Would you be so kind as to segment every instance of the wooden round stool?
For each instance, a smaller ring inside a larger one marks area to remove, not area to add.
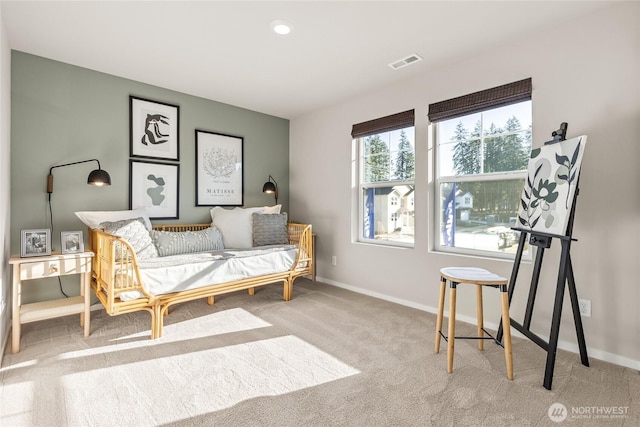
[[[452,267],[440,269],[440,290],[435,339],[435,352],[439,353],[441,336],[448,344],[448,359],[447,370],[449,374],[453,372],[454,343],[456,338],[461,339],[478,339],[478,349],[483,351],[483,341],[489,338],[504,348],[508,380],[513,380],[513,370],[510,323],[509,306],[507,288],[508,280],[484,269],[473,267]],[[458,284],[473,284],[477,286],[477,337],[455,337],[456,289]],[[503,344],[486,331],[483,324],[483,314],[482,291],[483,286],[499,288],[501,294],[502,308]],[[450,299],[448,336],[442,334],[443,315],[445,299],[445,288],[448,280],[450,287]]]

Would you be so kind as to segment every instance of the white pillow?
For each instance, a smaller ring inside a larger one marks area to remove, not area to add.
[[[142,218],[147,229],[150,230],[152,229],[151,223],[148,215],[144,207],[132,210],[110,211],[85,211],[75,212],[75,214],[87,227],[97,229],[102,229],[100,224],[104,222],[113,222],[128,219]]]
[[[230,249],[251,248],[253,243],[253,227],[252,216],[253,212],[260,213],[264,212],[264,207],[246,208],[236,208],[232,210],[219,207],[215,207],[210,210],[212,221],[212,225],[218,228],[222,234],[224,247]]]
[[[282,205],[275,205],[273,206],[265,206],[263,212],[261,213],[266,214],[280,214]]]

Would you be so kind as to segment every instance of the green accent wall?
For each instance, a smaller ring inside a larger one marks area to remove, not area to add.
[[[274,205],[274,196],[262,193],[262,186],[272,174],[279,186],[279,203],[283,203],[283,211],[288,211],[289,177],[289,121],[285,119],[59,62],[13,50],[11,60],[11,254],[20,254],[20,237],[22,229],[50,228],[50,216],[46,180],[50,168],[55,165],[96,158],[113,179],[110,187],[94,187],[86,184],[87,176],[97,166],[94,162],[53,169],[54,187],[51,199],[53,221],[52,242],[54,251],[60,251],[60,231],[82,230],[86,241],[86,227],[74,215],[75,211],[98,210],[123,210],[129,208],[129,168],[130,152],[129,95],[179,106],[179,169],[179,220],[154,220],[153,223],[197,223],[210,222],[209,207],[195,207],[195,128],[244,138],[244,207]],[[23,303],[61,297],[57,279],[28,282],[23,291]],[[77,277],[66,277],[61,279],[64,291],[69,295],[78,295]],[[189,79],[188,70],[184,70],[183,78]],[[239,86],[237,90],[250,90]]]

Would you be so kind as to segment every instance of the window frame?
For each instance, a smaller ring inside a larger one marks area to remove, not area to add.
[[[391,179],[383,181],[369,182],[364,182],[365,164],[365,153],[364,146],[366,138],[376,135],[380,135],[395,131],[410,131],[413,135],[410,139],[412,143],[414,159],[416,150],[415,143],[415,123],[409,124],[405,123],[403,127],[397,127],[390,129],[383,129],[375,133],[353,137],[351,142],[354,144],[356,161],[354,163],[357,168],[355,175],[355,183],[354,188],[357,193],[357,211],[355,228],[354,233],[355,242],[371,244],[390,247],[415,248],[415,203],[413,204],[414,232],[413,242],[405,242],[394,240],[380,239],[365,237],[364,233],[365,223],[365,190],[370,189],[395,187],[404,185],[412,187],[412,190],[415,194],[415,168],[412,179]],[[393,159],[391,147],[389,144],[389,159]],[[399,198],[396,205],[401,205]],[[389,179],[393,176],[390,174]]]
[[[520,180],[524,183],[527,177],[527,168],[517,171],[485,172],[473,174],[451,175],[441,176],[439,128],[440,123],[446,120],[451,120],[473,114],[488,112],[499,108],[524,102],[532,102],[531,99],[523,99],[506,105],[496,105],[480,110],[476,110],[454,117],[439,120],[431,124],[435,152],[433,157],[434,177],[434,193],[436,198],[434,205],[434,230],[433,247],[436,252],[475,256],[498,259],[515,259],[515,253],[501,251],[448,246],[441,241],[444,221],[444,201],[441,193],[442,184],[451,183],[483,182]],[[479,138],[482,147],[486,146],[484,140],[495,137],[497,135],[485,133],[485,124],[481,115],[481,130]],[[525,247],[522,260],[532,260],[532,251]],[[501,133],[500,136],[505,136],[520,133],[523,129],[518,131]]]
[[[441,225],[443,222],[443,209],[444,205],[441,199],[440,192],[441,184],[444,183],[501,181],[510,180],[526,179],[527,172],[497,172],[483,175],[482,179],[472,179],[479,175],[472,175],[458,176],[453,179],[449,179],[452,177],[444,177],[448,179],[440,179],[438,176],[435,180],[435,191],[437,199],[435,204],[435,229],[433,246],[436,252],[442,252],[463,255],[469,255],[503,259],[515,259],[515,253],[477,249],[461,247],[454,247],[443,245],[440,240],[442,232]],[[523,259],[531,259],[531,256],[524,253]]]

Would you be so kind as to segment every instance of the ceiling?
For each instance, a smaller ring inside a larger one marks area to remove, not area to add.
[[[32,54],[289,119],[398,81],[411,78],[525,33],[532,34],[611,4],[607,2],[581,1],[439,1],[232,1],[1,1],[1,12],[11,48]],[[425,59],[397,71],[387,65],[414,53]],[[269,27],[274,20],[286,20],[294,30],[287,36],[276,35]]]

